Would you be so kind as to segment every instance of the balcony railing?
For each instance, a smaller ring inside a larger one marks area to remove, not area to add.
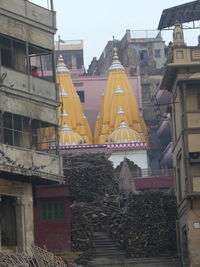
[[[0,144],[0,170],[12,173],[16,173],[24,175],[28,177],[32,176],[50,180],[58,181],[61,174],[61,163],[62,159],[60,156],[32,150],[19,147],[16,147],[3,144]]]
[[[30,0],[28,1],[30,2],[37,5],[41,6],[47,9],[52,10],[54,9],[53,4],[53,0],[48,0],[44,1],[38,0]],[[25,0],[27,1],[29,0],[27,0]]]
[[[156,170],[146,169],[142,169],[135,172],[132,172],[133,178],[156,178],[156,177],[158,178],[166,176],[173,176],[174,174],[174,169],[160,169]]]

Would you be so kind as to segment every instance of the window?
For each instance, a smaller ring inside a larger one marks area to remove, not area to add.
[[[30,149],[47,149],[51,146],[56,146],[56,130],[54,125],[37,120],[31,119],[27,117],[6,112],[1,112],[0,114],[2,118],[0,125],[0,141],[5,144],[15,146],[22,147]]]
[[[83,65],[83,54],[78,54],[77,53],[76,58],[77,69],[82,69]]]
[[[72,55],[64,55],[64,62],[66,65],[68,69],[72,69]]]
[[[44,220],[51,220],[64,219],[65,217],[65,206],[63,201],[48,201],[46,202],[42,202],[40,208],[41,219]]]
[[[146,50],[142,50],[141,52],[140,50],[140,60],[143,61],[148,61],[148,52]]]
[[[5,48],[1,48],[1,64],[6,67],[12,67],[12,61],[11,50]]]
[[[0,64],[6,67],[11,68],[17,71],[31,74],[33,68],[38,68],[38,75],[40,78],[44,78],[54,82],[55,79],[53,71],[53,62],[54,60],[53,55],[53,51],[45,49],[29,44],[28,47],[28,54],[26,48],[26,43],[23,41],[0,34]]]
[[[160,49],[156,49],[154,50],[155,56],[155,58],[160,58],[161,56],[161,50]]]
[[[55,79],[53,71],[53,63],[54,59],[53,58],[53,52],[50,50],[46,50],[42,48],[33,45],[29,45],[29,57],[30,71],[32,75],[37,76],[40,78],[42,78],[50,81],[54,81]],[[37,69],[37,75],[33,74],[35,73],[31,71],[35,69]]]
[[[78,96],[79,94],[80,100],[83,104],[85,101],[85,97],[83,89],[82,91],[77,91]]]
[[[85,84],[82,82],[74,82],[74,86],[77,87],[81,87]]]
[[[131,67],[130,70],[130,76],[132,77],[137,76],[137,67]]]

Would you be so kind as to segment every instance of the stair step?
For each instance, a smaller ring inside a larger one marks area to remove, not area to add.
[[[142,259],[132,259],[123,257],[115,258],[107,258],[103,257],[105,258],[96,258],[96,259],[89,262],[88,266],[90,267],[94,266],[99,267],[109,267],[113,266],[118,267],[118,266],[122,267],[127,267],[131,266],[138,267],[179,267],[181,266],[179,262],[176,258],[174,259],[161,259],[163,258],[155,259],[150,258]]]
[[[94,232],[94,248],[91,254],[91,259],[88,263],[87,267],[179,267],[181,266],[177,258],[168,256],[156,258],[131,258],[126,256],[126,252],[125,251],[120,249],[114,241],[108,236],[104,233],[100,232],[96,232],[95,234]]]

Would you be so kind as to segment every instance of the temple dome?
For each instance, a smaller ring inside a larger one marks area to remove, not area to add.
[[[64,61],[62,55],[60,55],[58,59],[57,69],[57,73],[69,73],[68,67],[67,69],[65,62],[64,64]]]
[[[109,142],[117,143],[121,143],[138,142],[142,142],[142,138],[140,134],[136,131],[130,128],[127,123],[123,121],[123,122],[120,123],[120,126],[109,135]]]
[[[109,71],[122,70],[124,70],[124,68],[118,58],[117,52],[117,48],[114,48],[114,56],[113,61],[109,69]]]
[[[68,145],[77,145],[82,143],[82,137],[77,133],[71,130],[71,128],[69,128],[67,124],[64,124],[62,127],[60,135],[60,144],[61,146]]]

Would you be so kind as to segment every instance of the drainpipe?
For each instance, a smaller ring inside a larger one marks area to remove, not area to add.
[[[50,0],[51,6],[51,11],[55,10],[54,9],[53,0]]]

